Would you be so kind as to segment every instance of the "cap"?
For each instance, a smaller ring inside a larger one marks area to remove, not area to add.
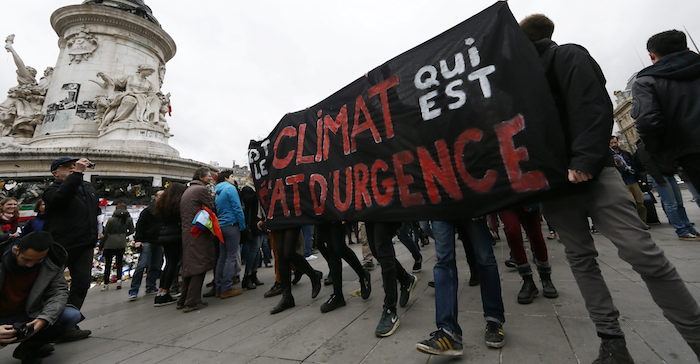
[[[61,166],[67,163],[79,161],[79,158],[62,157],[55,160],[51,163],[51,167],[50,171],[52,172],[56,170]]]

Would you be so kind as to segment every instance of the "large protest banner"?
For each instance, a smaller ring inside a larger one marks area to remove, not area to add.
[[[321,102],[305,110],[285,115],[266,139],[249,143],[249,161],[255,185],[267,216],[268,226],[274,229],[332,220],[395,221],[430,219],[457,219],[477,216],[533,199],[566,181],[564,138],[544,71],[534,47],[521,30],[505,2],[498,2],[460,24],[374,69]]]

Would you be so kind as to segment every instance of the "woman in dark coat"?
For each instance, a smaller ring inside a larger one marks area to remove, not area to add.
[[[116,258],[117,289],[121,289],[121,283],[123,262],[123,258],[127,242],[127,236],[133,234],[134,230],[133,220],[126,208],[126,204],[119,204],[111,218],[108,221],[103,231],[104,237],[102,243],[104,262],[105,262],[102,291],[107,290],[110,282],[110,276],[112,264],[112,259]]]
[[[46,214],[46,206],[45,201],[40,199],[35,205],[34,211],[37,213],[37,216],[26,222],[22,228],[21,235],[23,237],[28,234],[32,232],[38,231],[42,231],[45,222]]]
[[[212,234],[204,232],[198,237],[193,236],[190,230],[193,226],[192,222],[195,216],[201,209],[203,205],[215,212],[213,198],[207,186],[212,180],[211,171],[204,167],[196,171],[192,181],[188,183],[188,187],[182,196],[180,206],[182,234],[182,248],[183,252],[182,265],[183,289],[178,303],[184,305],[184,313],[200,309],[206,306],[201,297],[202,286],[207,271],[214,268],[216,256],[215,248],[216,240]]]

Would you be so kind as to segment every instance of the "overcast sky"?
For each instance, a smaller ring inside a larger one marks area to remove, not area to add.
[[[173,116],[169,120],[174,137],[169,141],[185,157],[205,162],[217,161],[223,166],[246,163],[246,152],[249,140],[265,137],[284,114],[311,106],[387,60],[450,28],[492,4],[492,0],[430,1],[398,0],[314,1],[146,0],[155,16],[177,44],[177,54],[168,64],[163,90],[172,93]],[[585,46],[600,64],[607,78],[609,93],[624,88],[630,75],[650,63],[645,48],[647,37],[660,31],[685,28],[700,42],[700,2],[696,0],[662,1],[655,0],[579,1],[544,0],[510,0],[509,5],[518,21],[531,13],[543,12],[557,24],[553,39],[560,44],[573,42]],[[57,36],[49,24],[50,13],[61,6],[79,4],[82,0],[26,0],[22,1],[3,1],[0,16],[0,37],[16,33],[15,48],[26,63],[41,71],[47,66],[54,66],[58,55]],[[0,94],[16,84],[15,67],[8,52],[0,57]]]

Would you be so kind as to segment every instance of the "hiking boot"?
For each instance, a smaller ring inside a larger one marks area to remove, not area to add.
[[[399,325],[399,319],[396,313],[390,309],[385,309],[383,312],[378,324],[375,330],[375,335],[378,337],[386,337],[391,335],[395,332]]]
[[[413,267],[412,266],[412,271],[413,273],[417,273],[421,271],[422,267],[422,256],[420,259],[415,261]]]
[[[177,302],[177,299],[173,298],[169,293],[166,293],[166,294],[154,297],[154,307],[160,307],[172,304]]]
[[[194,311],[200,310],[208,306],[209,305],[205,302],[200,302],[194,305],[185,305],[183,309],[182,308],[182,312],[187,313]]]
[[[454,339],[450,334],[443,330],[440,329],[430,333],[430,339],[422,340],[416,344],[416,349],[421,352],[434,355],[455,356],[461,356],[463,353],[463,346],[461,342]]]
[[[538,267],[538,272],[542,284],[543,296],[547,298],[558,298],[558,292],[551,280],[551,267],[547,266],[547,267]]]
[[[328,300],[324,303],[321,305],[320,310],[322,313],[326,313],[334,310],[340,307],[346,306],[346,303],[342,295],[340,295],[332,294]]]
[[[505,342],[505,333],[502,324],[492,321],[487,321],[485,333],[484,337],[485,343],[488,347],[495,348],[500,348],[504,346]]]
[[[364,300],[368,299],[371,293],[371,276],[369,272],[365,271],[364,273],[365,273],[363,277],[360,277],[360,282],[361,296]]]
[[[313,275],[311,279],[312,287],[312,296],[311,294],[312,299],[317,297],[322,287],[321,282],[323,278],[323,273],[320,271],[314,270]]]
[[[612,339],[602,339],[599,351],[599,355],[597,359],[593,361],[593,364],[635,364],[626,346],[625,338],[614,338]]]
[[[264,294],[264,298],[268,298],[271,297],[276,296],[282,293],[283,290],[281,285],[279,282],[275,282],[271,288]]]
[[[294,298],[293,297],[290,290],[287,290],[289,291],[283,293],[283,296],[279,303],[269,312],[272,314],[276,314],[281,312],[289,308],[291,308],[295,306]]]
[[[56,343],[62,343],[75,341],[85,339],[90,336],[92,332],[89,330],[81,330],[77,325],[72,329],[70,329],[63,333],[60,337],[55,340]]]
[[[529,304],[533,302],[535,297],[539,294],[538,290],[531,275],[523,277],[523,283],[521,288],[517,296],[517,302],[520,304]]]
[[[405,307],[409,301],[416,286],[417,282],[417,278],[415,275],[409,274],[411,280],[405,284],[401,284],[400,290],[400,294],[399,303],[400,307]]]
[[[232,289],[219,293],[218,298],[223,299],[224,299],[240,295],[241,293],[242,295],[242,291],[237,289]]]
[[[523,279],[523,283],[521,288],[517,296],[517,302],[520,304],[528,304],[532,303],[534,299],[539,293],[537,288],[532,277],[532,271],[530,265],[526,263],[520,266],[518,266],[518,270]]]

